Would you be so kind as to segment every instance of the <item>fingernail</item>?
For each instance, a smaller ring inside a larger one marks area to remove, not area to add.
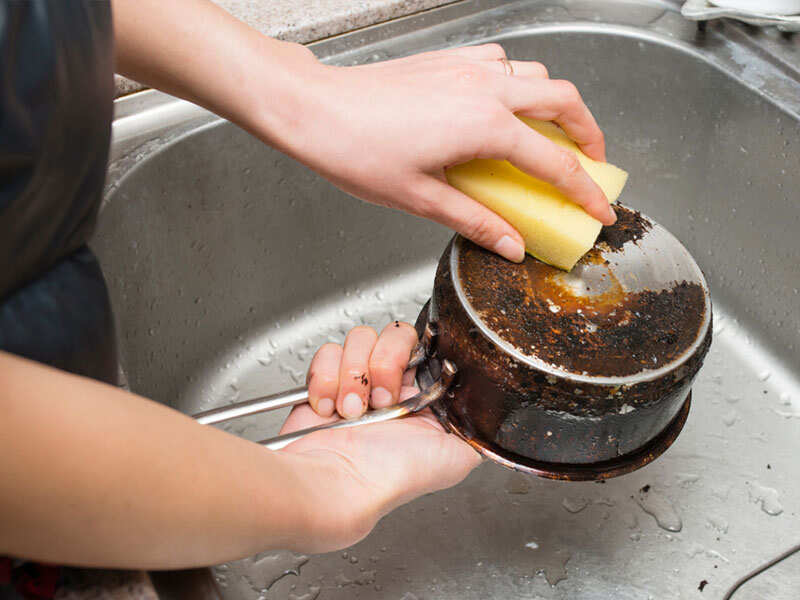
[[[389,406],[392,404],[392,396],[390,392],[386,389],[382,387],[377,387],[372,390],[371,395],[372,403],[373,407],[377,408],[381,408]]]
[[[511,236],[504,235],[497,243],[495,247],[495,252],[508,260],[518,263],[523,261],[525,254],[524,246],[510,237]]]
[[[322,416],[332,416],[334,409],[334,401],[330,398],[323,398],[318,401],[317,406],[317,412]]]
[[[342,406],[343,417],[348,418],[354,418],[358,417],[362,414],[363,406],[361,398],[358,394],[351,392],[345,396]]]

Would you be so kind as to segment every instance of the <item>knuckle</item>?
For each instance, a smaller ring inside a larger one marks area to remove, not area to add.
[[[400,369],[397,364],[393,361],[391,357],[385,356],[380,356],[370,362],[370,373],[373,379],[385,381],[400,374]]]
[[[338,374],[319,370],[315,370],[309,373],[309,387],[315,390],[336,390],[338,387]]]
[[[455,75],[457,80],[463,84],[468,85],[472,85],[479,84],[482,80],[483,71],[479,66],[468,64],[462,64],[455,69]]]
[[[565,80],[557,80],[552,83],[557,85],[558,93],[566,98],[570,102],[580,102],[581,98],[580,94],[576,86],[572,82]]]
[[[568,186],[578,176],[582,169],[579,161],[575,154],[567,150],[559,150],[558,166],[559,170],[557,179],[559,187]]]
[[[463,232],[466,236],[474,241],[487,243],[489,241],[492,230],[491,224],[482,211],[468,217],[463,224]]]
[[[499,43],[489,43],[481,45],[494,56],[499,59],[506,57],[506,53],[503,47]]]
[[[360,336],[377,336],[377,334],[373,328],[369,326],[364,325],[360,325],[352,328],[348,335]]]
[[[549,78],[549,73],[547,68],[543,63],[536,62],[531,63],[538,72],[539,76],[545,78]]]
[[[420,192],[416,194],[414,205],[414,212],[419,216],[426,219],[433,220],[439,215],[439,206],[433,194],[425,193]]]
[[[341,345],[333,342],[327,342],[318,349],[316,354],[317,356],[337,353],[341,351]]]
[[[370,384],[368,379],[369,373],[367,373],[367,365],[362,366],[353,366],[347,369],[344,374],[344,380],[343,384],[350,381],[356,382],[357,385],[361,385],[365,386]]]

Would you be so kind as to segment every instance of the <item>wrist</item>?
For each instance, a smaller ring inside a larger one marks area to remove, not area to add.
[[[366,488],[344,458],[334,452],[322,451],[312,451],[297,453],[288,450],[275,453],[283,455],[293,474],[292,489],[295,497],[294,508],[297,514],[296,527],[292,538],[287,541],[287,547],[301,551],[317,553],[336,550],[350,546],[367,535],[381,516],[372,490]]]
[[[291,155],[296,155],[295,149],[310,117],[315,112],[311,107],[314,98],[320,95],[316,89],[327,67],[318,61],[309,49],[299,44],[279,41],[262,36],[256,51],[255,72],[266,73],[264,77],[257,78],[246,101],[247,105],[241,109],[239,123],[268,144]]]

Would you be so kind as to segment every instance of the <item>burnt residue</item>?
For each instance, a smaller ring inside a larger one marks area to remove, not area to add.
[[[437,334],[434,355],[418,373],[429,370],[434,381],[438,375],[437,365],[442,358],[450,359],[459,367],[456,385],[445,399],[432,408],[445,426],[456,431],[487,456],[509,467],[543,476],[565,479],[599,479],[621,474],[650,462],[674,441],[688,415],[690,386],[712,342],[710,323],[700,345],[685,362],[666,376],[621,386],[610,383],[584,382],[553,376],[501,348],[479,328],[456,292],[450,258],[454,247],[451,243],[439,262],[429,314],[425,309],[417,324],[420,333],[429,319],[436,325]],[[456,245],[463,251],[465,240],[457,239]]]
[[[643,237],[645,233],[652,228],[652,222],[637,211],[621,205],[612,205],[617,216],[617,220],[614,225],[603,227],[596,242],[596,246],[599,246],[608,251],[619,251],[628,242],[636,242]]]
[[[705,314],[705,293],[698,283],[681,282],[659,291],[626,292],[606,263],[600,265],[598,289],[576,294],[564,281],[564,272],[529,256],[518,266],[469,242],[462,244],[459,266],[460,279],[470,303],[490,329],[525,354],[572,373],[597,376],[625,376],[664,366],[679,358],[697,339]],[[583,262],[600,263],[602,256],[597,252],[584,258]]]

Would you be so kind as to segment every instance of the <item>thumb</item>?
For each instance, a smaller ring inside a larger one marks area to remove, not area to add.
[[[477,244],[504,257],[513,262],[521,263],[525,256],[525,247],[522,237],[507,221],[478,202],[436,177],[428,176],[422,180],[416,189],[421,200],[420,205],[425,208],[414,207],[417,214],[453,229]]]

